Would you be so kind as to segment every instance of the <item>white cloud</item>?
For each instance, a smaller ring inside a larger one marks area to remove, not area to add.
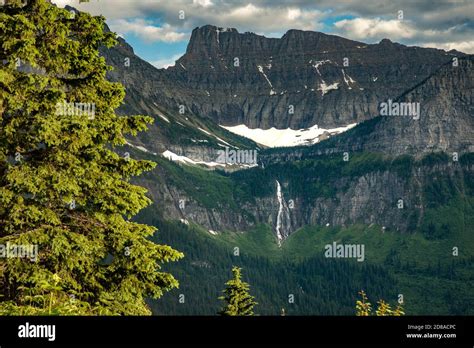
[[[177,59],[178,59],[183,55],[179,54],[177,54],[170,57],[164,58],[149,62],[153,65],[158,68],[165,68],[165,69],[171,66],[174,66]]]
[[[234,8],[230,11],[218,15],[214,14],[205,14],[202,19],[209,23],[214,23],[220,26],[229,27],[235,27],[242,31],[253,31],[265,34],[278,32],[283,33],[290,29],[313,30],[317,30],[322,28],[321,20],[325,17],[326,14],[318,10],[301,9],[296,7],[261,7],[250,4]]]
[[[239,20],[244,19],[247,17],[254,17],[254,16],[262,14],[264,11],[264,9],[256,7],[256,6],[250,3],[245,6],[239,7],[235,9],[227,16],[225,17],[230,18],[238,19]]]
[[[298,19],[301,15],[301,10],[299,9],[295,9],[295,8],[293,9],[288,9],[288,13],[287,15],[288,19],[293,20]]]
[[[343,20],[334,23],[338,34],[352,39],[366,41],[377,41],[383,38],[390,38],[391,40],[404,41],[411,45],[418,45],[422,47],[432,47],[447,50],[455,49],[465,53],[474,53],[474,41],[466,38],[467,33],[463,30],[467,25],[457,25],[440,30],[438,29],[429,29],[423,30],[416,28],[411,21],[385,20],[378,18],[353,18],[355,19]]]
[[[165,24],[160,27],[152,25],[151,23],[145,20],[141,19],[128,20],[124,19],[117,19],[119,20],[114,20],[109,23],[111,30],[125,34],[128,33],[133,33],[145,41],[150,42],[155,42],[159,41],[164,42],[177,42],[187,40],[189,36],[188,34],[179,32],[175,28],[168,24]]]
[[[137,16],[141,16],[144,14],[143,7],[152,5],[155,0],[137,0],[139,1],[131,0],[90,0],[90,2],[85,2],[81,3],[77,0],[53,0],[51,1],[60,7],[67,5],[77,8],[79,10],[91,13],[93,15],[103,15],[108,19],[129,18]]]
[[[205,7],[213,6],[213,4],[211,0],[193,0],[193,5],[197,6],[201,6],[207,8]]]
[[[290,29],[313,30],[319,30],[323,27],[321,22],[329,12],[325,12],[315,8],[294,6],[290,0],[285,4],[261,4],[257,1],[251,3],[246,1],[230,0],[108,0],[92,0],[88,3],[78,4],[78,0],[52,0],[59,6],[70,5],[94,15],[104,15],[109,21],[116,20],[125,20],[129,23],[133,23],[137,17],[158,17],[173,28],[179,28],[180,32],[192,30],[194,27],[209,24],[225,27],[234,27],[241,31],[251,31],[265,34],[272,33],[283,33]],[[185,11],[186,19],[181,21],[178,15],[181,10]],[[119,27],[118,31],[125,32]]]
[[[454,49],[464,53],[473,54],[474,54],[474,41],[464,41],[462,42],[454,42],[440,43],[432,42],[424,43],[423,42],[422,47],[432,47],[446,50],[448,51]]]
[[[408,39],[414,37],[417,31],[407,22],[394,19],[390,20],[384,20],[380,18],[355,18],[353,19],[345,19],[334,23],[334,26],[344,35],[353,39],[365,39],[369,38],[374,39],[388,38],[395,39]]]
[[[290,29],[330,31],[345,37],[366,42],[376,42],[385,37],[405,44],[422,46],[431,45],[447,49],[453,48],[466,52],[472,52],[472,38],[474,34],[474,1],[466,0],[440,1],[404,1],[401,9],[398,1],[388,0],[260,0],[256,1],[248,0],[92,0],[88,3],[78,3],[78,0],[52,0],[59,6],[70,5],[94,15],[104,15],[110,23],[123,24],[123,28],[118,25],[113,26],[113,30],[124,34],[133,33],[149,41],[174,42],[187,40],[192,29],[207,24],[236,28],[241,32],[250,31],[270,37],[279,37]],[[323,26],[329,17],[352,16],[352,19],[339,20],[330,28]],[[159,18],[162,25],[137,21],[137,18]],[[404,11],[405,20],[401,21],[397,20],[397,13],[400,9]],[[181,20],[178,16],[180,10],[185,10],[186,20]]]

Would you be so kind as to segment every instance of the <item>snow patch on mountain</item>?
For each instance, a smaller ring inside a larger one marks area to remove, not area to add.
[[[162,153],[162,155],[167,159],[175,162],[179,162],[185,164],[193,165],[197,165],[201,164],[209,167],[224,166],[224,164],[215,162],[195,161],[185,156],[178,155],[168,150],[167,150]]]
[[[348,89],[352,89],[352,88],[349,83],[355,83],[356,81],[351,78],[344,70],[345,69],[341,69],[343,74],[344,81],[348,87]]]
[[[268,83],[271,89],[270,90],[270,95],[275,95],[276,93],[273,88],[273,86],[272,84],[265,73],[263,67],[260,65],[257,66],[259,72],[261,73]],[[271,68],[271,65],[270,66]]]
[[[321,91],[323,96],[329,92],[329,91],[333,90],[337,90],[338,88],[339,83],[335,83],[328,85],[323,81],[323,83],[321,83],[319,89],[318,87],[318,91]]]
[[[220,167],[221,168],[229,167],[241,169],[245,169],[252,168],[258,166],[258,164],[239,164],[223,163],[211,161],[212,162],[201,161],[197,161],[185,156],[179,155],[168,150],[167,150],[162,153],[162,156],[166,158],[171,161],[180,163],[188,165],[203,165],[212,168]]]
[[[235,126],[220,126],[233,133],[250,139],[262,145],[269,147],[287,147],[303,145],[309,145],[314,144],[320,141],[319,137],[323,135],[329,136],[338,134],[348,130],[357,125],[356,123],[345,126],[329,129],[320,128],[316,125],[305,129],[294,130],[289,128],[285,129],[277,129],[273,127],[269,129],[251,129],[247,126],[243,124]]]
[[[206,134],[215,138],[219,141],[229,146],[233,147],[235,146],[233,146],[219,137],[211,133],[200,127],[198,127],[199,130]]]
[[[170,123],[169,119],[167,117],[160,113],[157,113],[159,117],[168,123]]]
[[[156,153],[152,152],[145,148],[146,147],[134,145],[127,141],[126,144],[129,146],[139,150],[143,152],[148,153],[155,155],[157,155]]]
[[[317,61],[310,60],[309,62],[316,70],[319,76],[321,76],[321,74],[319,70],[319,67],[326,63],[331,63],[331,60],[327,60]]]
[[[169,119],[160,112],[158,111],[157,113],[159,117],[166,121],[168,123],[170,123]],[[152,103],[157,107],[159,107],[159,105],[155,102]]]

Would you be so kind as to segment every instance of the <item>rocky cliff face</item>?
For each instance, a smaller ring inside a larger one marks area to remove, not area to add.
[[[332,128],[366,120],[378,116],[378,106],[381,101],[395,98],[423,81],[442,65],[456,57],[465,56],[459,52],[404,46],[385,39],[378,44],[371,45],[317,32],[290,30],[280,39],[268,38],[251,33],[240,33],[235,29],[224,29],[208,25],[194,30],[186,52],[177,62],[175,66],[167,69],[156,69],[136,56],[130,46],[122,40],[119,47],[102,52],[115,69],[109,76],[126,84],[128,94],[138,94],[128,98],[124,111],[133,112],[144,109],[153,113],[153,102],[170,112],[177,112],[180,105],[184,105],[188,113],[212,119],[216,123],[228,126],[245,124],[252,128],[288,128],[299,129],[315,125],[325,128]],[[128,57],[130,65],[126,66],[125,61]]]
[[[214,124],[211,120],[194,113],[184,104],[180,109],[181,104],[177,104],[175,100],[166,96],[174,82],[168,79],[163,72],[135,55],[132,47],[124,39],[119,39],[119,44],[111,49],[102,48],[101,53],[106,59],[107,63],[112,66],[113,70],[108,72],[107,77],[112,81],[120,82],[125,88],[126,92],[124,103],[118,110],[118,114],[135,115],[148,115],[154,118],[155,122],[149,126],[149,130],[130,140],[132,144],[146,149],[150,152],[160,154],[167,150],[181,156],[185,156],[193,160],[209,162],[215,161],[218,155],[217,151],[224,146],[252,149],[259,148],[254,142],[231,133]]]
[[[216,146],[204,146],[208,135],[195,130],[203,129],[209,131],[209,123],[221,130],[216,124],[231,125],[243,123],[251,127],[302,128],[316,124],[329,128],[373,119],[379,116],[380,104],[389,100],[420,103],[421,115],[419,121],[404,117],[393,117],[382,122],[376,121],[375,129],[360,127],[351,132],[358,135],[350,138],[341,137],[331,149],[331,142],[323,142],[327,152],[365,149],[393,153],[417,152],[420,148],[451,151],[468,151],[472,133],[472,58],[459,58],[459,66],[453,67],[452,58],[466,56],[459,52],[404,46],[385,39],[373,46],[322,33],[291,30],[280,39],[271,39],[251,33],[240,34],[237,30],[205,26],[194,30],[185,55],[178,60],[175,66],[164,70],[155,68],[135,55],[132,48],[122,39],[116,48],[101,51],[115,70],[109,73],[109,79],[123,82],[127,92],[125,103],[120,112],[128,114],[146,114],[155,116],[156,123],[146,135],[137,139],[137,143],[157,153],[173,148],[175,152],[199,161],[208,161],[215,157]],[[218,137],[239,147],[256,148],[252,142],[236,144],[234,135],[228,134]]]
[[[418,227],[430,202],[426,192],[434,180],[445,180],[451,188],[453,196],[456,193],[467,194],[464,180],[474,174],[474,166],[453,161],[435,165],[416,165],[407,171],[387,170],[379,170],[369,171],[358,176],[342,176],[330,181],[333,194],[310,197],[304,191],[296,194],[291,180],[270,178],[266,184],[271,189],[269,194],[244,203],[239,210],[231,209],[223,204],[218,208],[206,209],[180,188],[165,184],[157,186],[151,181],[146,185],[150,190],[155,200],[163,211],[165,217],[180,220],[184,223],[194,222],[211,231],[245,231],[261,223],[271,225],[277,240],[280,244],[292,233],[306,225],[335,226],[348,226],[356,223],[367,224],[378,224],[388,230],[408,233]],[[316,183],[317,179],[308,178],[305,183],[309,186]],[[180,201],[186,204],[180,207]]]
[[[423,81],[416,86],[393,99],[393,104],[402,105],[419,105],[419,115],[399,115],[395,114],[377,117],[361,124],[345,133],[322,142],[311,147],[294,149],[290,151],[269,151],[261,156],[266,163],[271,162],[289,161],[306,158],[311,158],[323,155],[346,152],[350,155],[357,152],[364,151],[376,152],[393,155],[409,154],[420,157],[429,152],[443,151],[452,154],[456,153],[460,154],[474,151],[474,56],[468,56],[458,60],[457,66],[450,63],[445,64]]]
[[[430,77],[414,88],[407,91],[394,101],[400,105],[404,104],[419,105],[420,111],[420,116],[394,115],[382,116],[371,131],[367,132],[356,139],[347,137],[347,146],[364,150],[397,154],[410,153],[415,155],[430,151],[460,152],[474,152],[474,57],[470,56],[459,60],[459,65],[446,64]],[[338,144],[342,139],[333,141]]]
[[[321,127],[331,128],[369,119],[377,115],[378,104],[383,100],[394,98],[421,82],[442,65],[461,53],[406,46],[383,40],[378,44],[371,45],[317,32],[290,30],[280,39],[268,38],[251,33],[240,34],[236,29],[223,29],[208,25],[194,30],[185,55],[178,60],[175,66],[162,71],[164,78],[161,102],[171,107],[177,104],[185,104],[197,114],[209,117],[219,124],[226,125],[245,124],[252,128],[287,128],[300,129],[317,124]]]
[[[251,127],[301,128],[316,124],[329,128],[356,122],[363,122],[348,132],[310,147],[269,150],[259,153],[260,164],[289,163],[335,153],[380,152],[387,155],[409,154],[420,157],[427,152],[438,151],[466,153],[473,151],[473,58],[460,53],[404,46],[385,40],[374,46],[320,33],[291,30],[280,39],[271,39],[250,33],[241,34],[234,30],[206,26],[194,30],[186,54],[171,68],[159,70],[135,56],[131,47],[122,41],[118,47],[102,51],[109,63],[116,67],[108,78],[124,83],[127,91],[125,103],[120,112],[130,114],[148,114],[155,117],[157,124],[148,132],[134,139],[135,143],[157,153],[167,150],[197,160],[212,161],[218,148],[227,144],[241,148],[251,148],[254,144],[221,129],[217,124],[232,125],[243,123]],[[260,223],[272,225],[277,240],[281,242],[297,229],[306,225],[346,226],[354,223],[379,224],[404,233],[416,227],[424,213],[423,191],[435,175],[450,179],[473,175],[473,168],[452,163],[435,167],[418,166],[403,174],[394,170],[375,170],[351,177],[340,175],[330,182],[331,194],[308,195],[304,190],[295,193],[295,183],[265,171],[259,173],[266,178],[267,193],[242,200],[237,195],[236,185],[246,185],[235,180],[226,200],[209,207],[167,176],[181,173],[154,172],[139,184],[147,186],[154,201],[159,202],[160,212],[164,218],[196,223],[212,231],[245,231]],[[395,116],[380,116],[380,103],[388,101],[420,104],[419,117]],[[198,194],[208,196],[206,192],[196,182]],[[318,185],[316,178],[308,177],[308,185]],[[456,67],[451,63],[454,56],[461,57]],[[294,106],[294,113],[289,112],[289,105]],[[177,112],[184,105],[185,113]]]

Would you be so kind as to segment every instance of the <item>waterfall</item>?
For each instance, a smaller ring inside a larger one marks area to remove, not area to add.
[[[282,193],[281,186],[278,180],[276,180],[277,188],[277,198],[279,205],[277,217],[276,228],[276,232],[279,248],[283,240],[289,233],[289,231],[285,231],[290,225],[290,217],[288,208],[285,201]]]

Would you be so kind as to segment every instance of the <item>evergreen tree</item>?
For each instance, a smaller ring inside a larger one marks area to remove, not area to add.
[[[106,72],[111,69],[99,55],[99,47],[116,45],[116,34],[104,31],[104,18],[60,9],[45,0],[9,0],[0,11],[0,245],[37,246],[38,253],[34,259],[14,257],[0,258],[0,314],[72,314],[143,315],[150,314],[145,298],[158,298],[165,292],[179,285],[172,275],[161,271],[161,264],[181,258],[182,254],[165,245],[157,245],[149,240],[156,228],[130,221],[131,217],[152,202],[146,196],[146,188],[130,184],[130,178],[155,167],[153,162],[137,160],[119,154],[117,147],[126,144],[125,135],[144,131],[153,118],[145,116],[120,117],[114,113],[124,99],[123,85],[106,81]]]
[[[257,303],[255,302],[254,297],[249,294],[249,284],[241,280],[241,268],[232,267],[233,278],[226,283],[227,287],[223,290],[224,296],[218,298],[226,302],[225,307],[218,314],[225,316],[250,316],[254,315],[253,308]]]
[[[401,316],[405,314],[402,306],[399,303],[396,308],[393,310],[389,303],[385,302],[382,298],[377,302],[378,306],[376,312],[376,316]],[[361,295],[361,300],[356,300],[356,316],[370,316],[372,312],[372,306],[363,290],[358,293]]]

